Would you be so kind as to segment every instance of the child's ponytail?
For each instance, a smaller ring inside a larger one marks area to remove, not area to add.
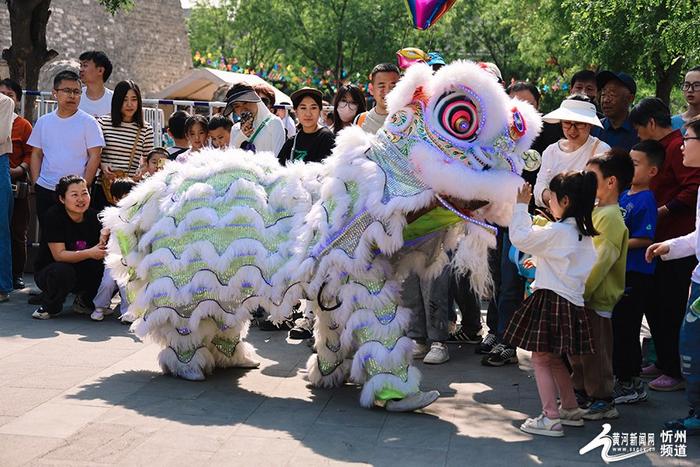
[[[563,214],[562,219],[573,217],[581,234],[585,236],[594,236],[598,234],[593,225],[592,217],[592,213],[595,203],[597,187],[597,179],[594,172],[574,172],[560,173],[551,180],[549,187],[554,196],[556,196],[559,203],[566,197],[568,198],[568,206]]]
[[[578,227],[581,233],[586,236],[594,236],[599,234],[593,226],[592,211],[595,205],[597,186],[597,178],[595,173],[587,170],[583,175],[580,188],[581,192],[579,213],[575,216]]]

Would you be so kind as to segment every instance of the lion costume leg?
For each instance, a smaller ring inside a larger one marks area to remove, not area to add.
[[[148,330],[148,337],[161,345],[162,349],[158,356],[159,364],[164,373],[193,381],[201,381],[214,370],[215,360],[207,345],[216,330],[213,322],[206,322],[202,321],[196,329],[192,329],[187,319],[181,318],[173,322],[169,320],[159,324],[149,323]],[[137,335],[143,333],[146,321],[140,319],[134,324]]]
[[[341,346],[341,333],[345,324],[342,311],[334,310],[322,310],[316,302],[307,301],[307,306],[313,306],[314,320],[314,336],[316,353],[310,357],[307,363],[308,377],[311,383],[318,387],[337,387],[345,383],[350,369],[350,361],[346,359],[348,349]]]
[[[411,364],[414,342],[404,335],[410,319],[410,310],[397,305],[399,286],[395,281],[384,281],[369,277],[353,279],[337,289],[338,307],[333,310],[326,309],[316,312],[315,335],[318,354],[309,360],[309,376],[312,383],[318,386],[332,387],[341,384],[347,374],[348,363],[344,358],[354,353],[349,376],[352,381],[363,385],[360,402],[363,407],[371,407],[377,404],[384,404],[388,410],[409,411],[423,407],[434,401],[440,395],[435,391],[426,394],[420,391],[420,372]],[[330,298],[330,291],[327,297],[322,297],[323,304]]]
[[[207,347],[213,356],[216,367],[258,368],[260,364],[254,349],[251,344],[242,340],[247,336],[250,323],[250,313],[244,309],[238,309],[232,324],[227,324],[217,319],[213,319],[216,329],[215,333],[208,342]]]

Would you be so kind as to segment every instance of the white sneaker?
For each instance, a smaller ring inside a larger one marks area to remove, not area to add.
[[[413,358],[416,359],[423,359],[426,355],[429,352],[430,348],[428,345],[413,341],[415,342],[415,346],[413,352]]]
[[[90,318],[94,321],[102,321],[104,318],[104,316],[108,316],[112,314],[113,310],[110,308],[96,308],[94,312],[91,313]]]
[[[449,354],[448,350],[447,345],[441,342],[433,342],[430,348],[430,350],[424,358],[423,362],[427,364],[441,364],[449,360]]]
[[[438,391],[433,390],[427,392],[419,391],[409,395],[402,399],[398,400],[390,400],[386,402],[385,407],[387,411],[394,412],[409,412],[424,408],[433,403],[440,395]]]
[[[563,427],[560,419],[551,419],[542,414],[534,418],[528,418],[520,427],[521,430],[527,433],[553,437],[563,437],[564,435]]]
[[[561,424],[565,426],[575,426],[577,427],[584,426],[584,421],[583,416],[588,412],[585,410],[577,407],[572,409],[568,409],[560,408],[559,411]]]

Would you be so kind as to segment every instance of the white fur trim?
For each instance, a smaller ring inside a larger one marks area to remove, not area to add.
[[[306,365],[308,381],[315,387],[328,388],[335,388],[343,385],[347,378],[351,364],[351,360],[345,360],[332,372],[328,375],[323,375],[320,370],[317,355],[311,355],[307,361]]]
[[[189,363],[182,363],[177,357],[174,350],[169,347],[165,347],[159,354],[159,363],[164,373],[179,377],[181,377],[191,368],[197,368],[205,375],[211,374],[215,365],[213,357],[206,347],[198,348]]]
[[[388,349],[378,342],[367,342],[360,346],[354,356],[350,377],[353,382],[362,383],[366,380],[365,363],[368,358],[372,358],[380,365],[385,368],[390,369],[402,366],[408,365],[411,359],[415,344],[409,337],[400,337],[393,349]]]

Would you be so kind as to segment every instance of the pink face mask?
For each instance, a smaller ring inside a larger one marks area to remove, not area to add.
[[[338,106],[337,109],[340,119],[345,123],[351,122],[355,118],[357,110],[357,104],[349,104],[345,101],[341,101]]]

